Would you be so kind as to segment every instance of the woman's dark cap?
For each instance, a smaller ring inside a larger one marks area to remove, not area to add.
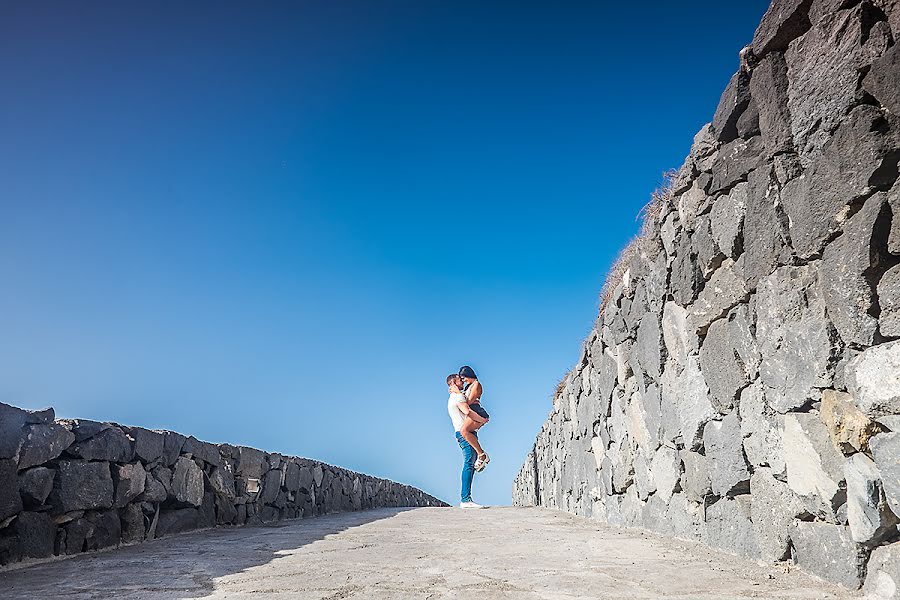
[[[467,378],[478,379],[473,369],[469,366],[462,366],[459,371],[459,375],[462,377]]]

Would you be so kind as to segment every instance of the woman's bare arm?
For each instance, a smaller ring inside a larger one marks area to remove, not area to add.
[[[482,386],[479,381],[476,380],[469,388],[466,392],[466,396],[468,403],[472,403],[480,400],[481,395],[483,390]]]

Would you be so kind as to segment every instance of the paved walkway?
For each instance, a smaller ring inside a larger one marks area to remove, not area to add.
[[[615,529],[569,515],[541,509],[499,508],[475,511],[441,508],[382,510],[326,516],[263,528],[222,529],[179,536],[112,551],[42,564],[0,573],[0,598],[5,600],[66,598],[73,600],[106,598],[168,600],[196,598],[323,600],[403,599],[407,600],[470,599],[474,600],[605,599],[848,598],[852,595],[795,571],[760,566],[689,543],[671,540],[634,530]]]

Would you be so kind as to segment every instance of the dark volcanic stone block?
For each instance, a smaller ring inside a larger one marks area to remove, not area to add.
[[[193,530],[198,528],[199,516],[199,511],[195,508],[183,508],[185,509],[167,510],[161,511],[158,522],[156,532],[156,537],[161,537],[177,533]]]
[[[163,455],[165,438],[163,433],[157,432],[137,427],[133,427],[128,429],[128,434],[134,441],[134,455],[145,464],[150,464],[160,459]]]
[[[863,82],[864,88],[877,99],[882,106],[896,115],[900,115],[900,45],[895,44],[880,58],[873,63],[869,72]]]
[[[712,125],[719,141],[727,143],[738,137],[737,122],[750,103],[750,90],[749,85],[750,77],[747,73],[740,71],[733,75],[721,97],[720,101],[712,121]]]
[[[19,515],[14,523],[14,527],[20,542],[23,556],[34,558],[45,558],[53,555],[56,532],[56,526],[51,517],[45,513],[29,512],[24,512]]]
[[[75,436],[65,427],[56,423],[29,425],[24,428],[24,437],[19,459],[19,469],[24,469],[42,464],[57,457],[75,441]]]
[[[126,543],[142,541],[145,535],[145,524],[143,512],[139,504],[133,503],[125,507],[121,512],[120,516],[122,528],[122,542]]]
[[[112,473],[115,490],[115,494],[114,505],[121,508],[139,496],[145,490],[146,473],[139,462],[125,465],[112,465]]]
[[[791,41],[804,34],[811,27],[808,14],[812,0],[774,0],[763,17],[755,33],[751,47],[756,57],[761,57],[769,52],[786,49]]]
[[[18,459],[21,446],[24,440],[25,433],[24,429],[27,425],[46,424],[52,423],[54,419],[54,412],[52,408],[36,411],[26,411],[0,402],[0,459],[12,458]]]
[[[83,441],[77,442],[67,450],[68,454],[88,460],[100,461],[99,460],[124,463],[132,461],[133,455],[133,450],[131,441],[122,430],[115,427],[110,427]]]
[[[0,521],[20,512],[23,508],[18,486],[16,461],[12,459],[0,459]]]
[[[163,457],[164,463],[168,466],[173,466],[177,461],[186,440],[186,437],[174,432],[166,431],[164,434],[164,452]]]
[[[108,462],[90,462],[78,460],[61,460],[59,464],[54,486],[50,499],[59,512],[64,512],[113,507],[113,483]]]
[[[43,504],[52,490],[55,473],[53,470],[43,467],[35,467],[19,473],[19,490],[25,502],[31,506],[37,506]]]
[[[98,513],[89,513],[85,516],[92,524],[94,528],[93,534],[88,541],[89,548],[93,550],[116,546],[120,543],[122,535],[121,521],[117,510],[111,510]]]
[[[753,70],[750,86],[755,102],[759,108],[759,127],[768,155],[793,149],[790,115],[787,104],[789,84],[787,66],[782,53],[774,52],[764,58]]]
[[[870,269],[877,266],[879,261],[877,246],[886,245],[891,217],[885,193],[877,193],[868,199],[860,211],[853,215],[844,225],[843,234],[825,248],[821,267],[823,287],[829,316],[846,344],[871,345],[875,342],[879,321],[872,315],[874,291],[867,278]]]

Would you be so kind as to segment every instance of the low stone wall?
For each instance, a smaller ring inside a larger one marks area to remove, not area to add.
[[[711,123],[702,129],[663,201],[650,205],[643,234],[626,253],[617,286],[606,301],[576,365],[561,384],[550,415],[512,486],[515,504],[549,506],[619,525],[636,526],[697,541],[753,559],[793,561],[806,571],[854,589],[865,583],[873,597],[892,597],[900,587],[900,235],[900,5],[898,1],[775,0],[764,17],[725,92]]]
[[[53,408],[35,413],[0,403],[0,564],[4,565],[25,559],[76,554],[198,529],[227,525],[255,524],[336,512],[382,507],[445,506],[443,502],[415,488],[306,459],[265,452],[253,448],[208,443],[170,431],[157,431],[86,420],[55,420]]]

